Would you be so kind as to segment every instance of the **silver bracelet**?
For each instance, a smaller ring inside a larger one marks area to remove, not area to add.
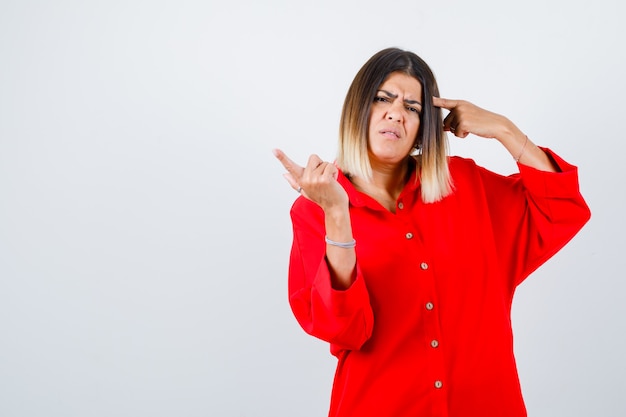
[[[528,142],[528,136],[526,136],[526,138],[521,150],[521,151],[518,157],[516,159],[515,157],[515,162],[519,162],[519,161],[523,155],[525,150],[525,148]]]
[[[342,248],[348,249],[353,248],[356,246],[356,241],[354,238],[352,241],[348,242],[337,242],[330,239],[326,236],[325,237],[325,242],[330,245],[335,246]]]

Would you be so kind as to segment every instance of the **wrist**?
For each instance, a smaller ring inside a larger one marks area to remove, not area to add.
[[[327,208],[323,208],[324,213],[325,215],[327,224],[329,221],[337,224],[341,224],[347,220],[349,222],[350,218],[348,206],[338,205],[340,206],[334,206]]]
[[[327,236],[325,236],[325,241],[327,244],[345,249],[351,249],[355,247],[356,245],[356,241],[353,237],[350,241],[342,242],[335,241],[331,239]]]
[[[525,138],[524,134],[513,122],[506,118],[507,117],[502,116],[504,121],[503,122],[496,137],[495,138],[507,147],[519,141],[523,142]]]
[[[325,227],[327,238],[333,241],[340,242],[349,242],[353,240],[351,224],[350,214],[347,208],[343,209],[338,208],[334,210],[325,211]]]

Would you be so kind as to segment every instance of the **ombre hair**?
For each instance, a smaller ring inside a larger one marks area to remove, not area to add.
[[[336,163],[346,175],[360,177],[369,181],[372,177],[372,170],[368,154],[368,137],[370,113],[377,91],[391,73],[400,72],[408,75],[418,80],[422,87],[422,109],[419,128],[412,153],[417,161],[417,169],[421,184],[421,194],[423,202],[432,203],[440,200],[452,192],[452,183],[448,167],[448,142],[444,132],[441,109],[433,105],[432,96],[439,97],[438,87],[433,73],[427,64],[414,53],[396,48],[388,48],[377,53],[368,60],[356,75],[347,93],[341,114],[338,151]]]

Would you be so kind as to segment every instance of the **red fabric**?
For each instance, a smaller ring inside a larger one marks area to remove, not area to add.
[[[397,417],[401,416],[502,417],[526,416],[515,363],[510,315],[513,295],[517,285],[567,243],[589,219],[591,213],[579,192],[577,169],[546,149],[562,172],[547,173],[519,164],[520,174],[504,177],[477,166],[472,160],[450,157],[450,168],[455,187],[454,193],[436,204],[424,204],[419,197],[419,184],[414,174],[399,197],[394,215],[368,196],[357,191],[343,174],[338,179],[349,195],[353,233],[356,240],[357,268],[355,281],[348,290],[338,291],[331,287],[325,253],[323,212],[316,204],[302,197],[297,199],[291,210],[294,234],[289,271],[289,298],[295,317],[306,332],[330,343],[338,364],[333,386],[329,417]]]

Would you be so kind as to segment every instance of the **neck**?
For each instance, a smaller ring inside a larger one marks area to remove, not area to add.
[[[351,179],[356,188],[372,197],[385,206],[392,203],[394,208],[397,200],[405,185],[410,172],[409,157],[402,162],[394,165],[380,165],[372,166],[372,177],[370,181],[363,178],[357,177]]]

